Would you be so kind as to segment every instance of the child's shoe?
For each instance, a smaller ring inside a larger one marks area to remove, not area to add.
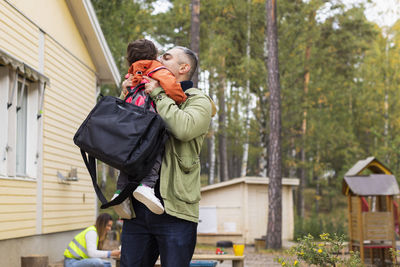
[[[139,185],[133,193],[133,195],[136,199],[142,203],[150,210],[154,213],[157,214],[161,214],[164,212],[164,208],[161,203],[159,199],[155,196],[154,189],[145,185]]]
[[[132,219],[132,212],[130,207],[131,205],[129,198],[126,198],[123,202],[117,205],[112,206],[114,210],[120,218],[125,219]],[[115,199],[120,193],[120,192],[118,189],[115,194],[113,196],[111,200]]]

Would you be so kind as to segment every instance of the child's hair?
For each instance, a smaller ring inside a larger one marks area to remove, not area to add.
[[[145,39],[140,39],[132,42],[128,44],[127,51],[127,60],[129,64],[129,66],[133,64],[135,62],[139,60],[156,60],[157,56],[157,50],[154,44],[154,43],[149,40]]]

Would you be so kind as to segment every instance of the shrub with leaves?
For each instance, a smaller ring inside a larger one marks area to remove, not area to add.
[[[283,266],[300,266],[304,261],[307,265],[324,266],[335,266],[358,267],[363,266],[358,253],[350,252],[350,257],[346,258],[341,257],[340,253],[344,246],[344,237],[334,234],[332,235],[325,233],[320,235],[321,241],[316,241],[312,235],[310,234],[298,239],[298,244],[289,250],[289,254],[296,258],[296,260],[287,260],[281,257],[274,259]]]

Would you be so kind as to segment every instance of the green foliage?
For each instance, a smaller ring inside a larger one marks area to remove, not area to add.
[[[283,176],[299,176],[300,170],[305,169],[308,187],[320,189],[322,199],[319,203],[319,212],[332,212],[332,199],[340,195],[341,181],[344,174],[356,161],[372,155],[378,157],[400,178],[400,120],[400,105],[398,105],[400,77],[400,20],[390,27],[381,28],[366,19],[363,4],[349,8],[333,0],[321,0],[277,2],[277,12],[280,78],[281,86]],[[269,140],[261,140],[261,134],[268,134],[268,96],[265,42],[265,0],[237,1],[211,0],[201,2],[200,23],[200,70],[209,77],[205,82],[211,95],[217,103],[215,95],[224,89],[227,112],[226,126],[224,132],[228,137],[227,147],[231,177],[237,177],[243,152],[243,144],[249,137],[248,175],[254,176],[260,173],[258,162],[263,151],[261,143],[267,144]],[[173,45],[190,46],[190,0],[170,0],[171,8],[164,13],[153,14],[153,1],[109,0],[92,0],[104,34],[121,74],[126,73],[125,52],[128,41],[149,36],[167,48]],[[344,216],[314,216],[296,224],[296,235],[301,236],[316,229],[330,233],[346,233]],[[245,111],[248,104],[245,88],[249,79],[253,105],[249,134],[245,128]],[[207,174],[207,149],[202,149],[202,174]],[[250,61],[246,54],[248,24],[250,27]],[[107,94],[118,95],[118,88],[101,88]],[[301,160],[301,150],[305,151],[306,161]],[[302,134],[303,122],[306,126],[306,133]],[[219,128],[217,124],[214,130],[217,137]],[[307,199],[309,207],[315,200]],[[329,170],[333,175],[324,177]],[[309,82],[305,77],[309,74]]]
[[[127,72],[128,68],[126,60],[126,51],[128,43],[137,39],[143,38],[148,34],[150,34],[149,29],[152,29],[153,20],[151,14],[154,8],[153,8],[152,4],[155,0],[145,1],[119,0],[91,0],[93,5],[104,35],[112,54],[116,64],[121,74],[121,78],[123,78]],[[103,94],[120,96],[120,89],[114,86],[103,86],[102,91]]]
[[[347,218],[344,217],[344,215],[338,216],[340,217],[329,216],[329,214],[322,214],[318,215],[314,213],[308,218],[300,218],[296,216],[295,219],[294,235],[294,239],[297,239],[305,235],[310,234],[313,236],[318,236],[322,232],[332,235],[336,234],[347,238]]]
[[[340,256],[340,253],[344,247],[344,237],[334,234],[332,235],[325,233],[318,235],[321,241],[317,242],[311,234],[306,235],[298,239],[298,243],[290,249],[289,254],[295,256],[297,260],[288,261],[282,257],[278,257],[276,260],[283,266],[301,266],[304,262],[308,266],[312,265],[317,266],[335,266],[358,267],[363,266],[358,253],[351,253],[349,258],[344,258]]]

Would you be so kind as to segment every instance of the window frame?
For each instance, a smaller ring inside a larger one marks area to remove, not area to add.
[[[8,66],[0,65],[0,121],[4,121],[5,127],[0,128],[0,178],[22,180],[31,180],[36,181],[38,178],[38,173],[40,141],[39,135],[43,135],[41,124],[42,122],[37,115],[42,98],[41,81],[33,81],[25,77],[23,73]],[[17,166],[17,108],[20,88],[24,83],[24,78],[26,89],[26,117],[25,150],[25,169],[24,173],[18,173]],[[17,86],[13,93],[13,88],[17,80]]]

